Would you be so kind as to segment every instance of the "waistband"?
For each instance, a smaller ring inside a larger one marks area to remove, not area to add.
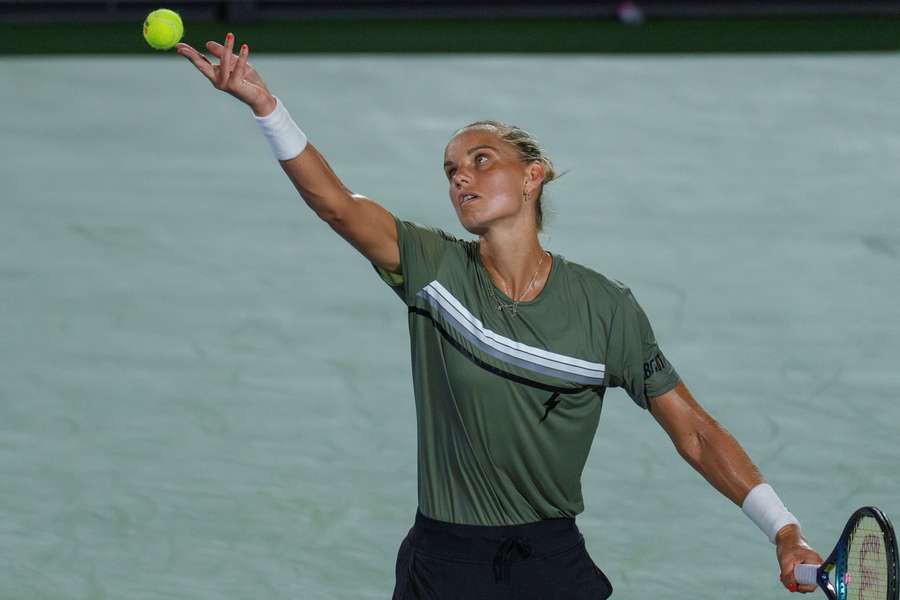
[[[504,554],[508,547],[514,546],[523,558],[531,557],[538,558],[551,555],[571,548],[583,542],[583,538],[573,518],[555,518],[517,525],[490,526],[457,524],[431,519],[417,510],[414,526],[410,531],[411,540],[417,551],[438,557],[471,562],[492,562],[499,552]]]

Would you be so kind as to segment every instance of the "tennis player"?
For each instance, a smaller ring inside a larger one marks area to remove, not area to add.
[[[418,511],[397,555],[394,599],[462,599],[571,600],[608,598],[613,586],[587,553],[574,517],[583,510],[580,477],[597,427],[606,388],[621,387],[659,422],[682,457],[718,490],[742,509],[775,545],[781,581],[790,591],[799,591],[792,571],[797,563],[821,563],[821,557],[804,541],[797,519],[789,512],[734,438],[698,404],[660,349],[645,314],[627,287],[540,246],[542,189],[556,176],[551,162],[526,130],[489,120],[464,126],[449,139],[442,161],[452,205],[462,226],[478,239],[465,240],[397,218],[371,199],[348,190],[249,64],[246,44],[234,55],[234,36],[228,33],[224,45],[208,41],[206,49],[219,60],[217,65],[184,43],[177,48],[215,87],[248,104],[286,174],[312,210],[370,261],[376,270],[407,307],[418,430]],[[813,591],[815,586],[799,586],[801,592]]]

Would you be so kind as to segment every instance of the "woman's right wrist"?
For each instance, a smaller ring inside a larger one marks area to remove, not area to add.
[[[276,97],[272,96],[274,105],[268,113],[263,116],[258,115],[254,108],[254,117],[261,131],[269,143],[275,157],[280,161],[291,160],[303,152],[307,145],[307,137],[293,120],[284,106]]]
[[[256,117],[264,117],[269,115],[275,110],[277,103],[275,97],[271,95],[267,95],[262,101],[252,106],[251,109]]]

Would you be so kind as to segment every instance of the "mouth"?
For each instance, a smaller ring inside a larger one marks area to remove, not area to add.
[[[473,193],[464,193],[458,195],[458,202],[460,206],[464,206],[481,197],[477,194]]]

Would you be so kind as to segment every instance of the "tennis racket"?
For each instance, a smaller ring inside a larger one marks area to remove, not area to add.
[[[833,551],[822,565],[797,565],[793,573],[798,584],[817,584],[830,600],[898,600],[898,551],[893,527],[885,514],[876,507],[863,507],[854,512],[848,521]],[[833,572],[833,582],[830,576]]]

